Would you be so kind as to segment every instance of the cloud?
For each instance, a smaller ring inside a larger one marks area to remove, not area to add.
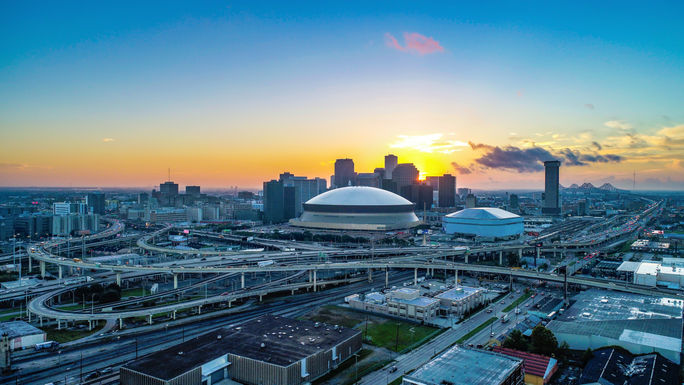
[[[460,165],[456,162],[452,162],[451,164],[454,169],[458,174],[463,175],[470,174],[472,173],[472,169],[469,167],[462,166]]]
[[[597,149],[595,150],[602,150],[602,145],[595,141],[592,141],[592,145]]]
[[[585,107],[591,110],[594,110],[595,108],[595,106],[593,104],[589,103],[583,105],[585,106]]]
[[[411,136],[409,135],[399,135],[397,141],[390,144],[390,147],[397,148],[412,149],[427,153],[432,153],[436,152],[446,154],[461,150],[469,145],[467,143],[460,141],[443,139],[444,133],[434,133],[436,134],[418,135]]]
[[[386,46],[402,52],[406,52],[419,55],[425,55],[440,52],[444,52],[444,48],[435,40],[431,37],[427,37],[418,33],[403,32],[404,42],[403,47],[391,33],[385,33],[385,42]]]
[[[116,140],[113,138],[104,138],[103,137],[102,142],[107,143],[113,142]]]
[[[604,123],[604,126],[611,128],[623,130],[628,130],[632,128],[633,127],[629,124],[625,122],[616,120],[612,120]]]
[[[475,162],[487,168],[501,169],[522,172],[535,172],[543,170],[543,162],[549,160],[553,160],[554,156],[548,151],[540,147],[534,147],[523,149],[513,146],[499,147],[478,143],[468,142],[473,150],[485,150],[485,154],[475,159]]]
[[[486,168],[499,169],[524,173],[529,172],[537,172],[544,169],[543,162],[557,159],[562,161],[565,166],[585,166],[591,163],[617,163],[625,159],[621,156],[613,154],[583,153],[577,150],[573,150],[569,148],[564,148],[558,151],[548,150],[538,146],[534,146],[527,148],[521,148],[513,146],[500,147],[479,143],[468,142],[473,150],[484,150],[484,154],[474,160],[476,163]]]

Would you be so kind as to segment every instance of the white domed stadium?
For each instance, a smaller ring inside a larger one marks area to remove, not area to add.
[[[521,235],[524,231],[523,218],[518,215],[512,213],[498,208],[469,208],[446,215],[443,219],[443,227],[445,232],[449,234],[456,234],[489,238],[513,238]]]
[[[418,225],[420,221],[414,212],[414,204],[400,196],[391,192],[379,188],[360,186],[350,186],[331,190],[321,194],[307,201],[303,206],[303,213],[299,218],[291,219],[290,224],[294,226],[310,228],[344,230],[366,230],[381,231],[411,228]]]

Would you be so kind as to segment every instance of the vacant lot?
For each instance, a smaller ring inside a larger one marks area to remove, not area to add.
[[[435,328],[404,321],[397,320],[355,311],[344,307],[330,305],[322,307],[306,316],[305,318],[334,325],[338,325],[353,328],[362,331],[364,342],[380,347],[384,347],[397,353],[417,342],[426,338],[439,330]]]

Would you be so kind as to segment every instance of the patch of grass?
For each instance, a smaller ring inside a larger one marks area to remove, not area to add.
[[[356,358],[352,356],[343,362],[336,368],[330,372],[314,381],[313,384],[318,385],[323,383],[330,379],[339,375],[346,370],[352,367],[357,362]],[[367,357],[372,354],[372,350],[368,349],[361,349],[359,353],[358,361],[362,361]]]
[[[327,305],[318,309],[318,311],[310,317],[307,318],[316,321],[326,323],[332,325],[338,325],[349,328],[353,328],[364,320],[367,317],[363,314],[346,309],[338,306],[331,305]]]
[[[0,316],[0,322],[8,321],[11,320],[11,319],[19,316],[18,312],[17,312],[15,313],[14,313],[2,316],[1,318]]]
[[[133,289],[128,289],[122,290],[121,295],[122,299],[124,297],[139,297],[143,296],[143,288],[131,288]],[[149,295],[149,290],[148,293]]]
[[[101,322],[99,326],[95,327],[92,331],[87,330],[87,328],[82,330],[70,330],[66,329],[58,330],[53,327],[43,329],[47,334],[46,340],[52,340],[61,343],[69,342],[89,336],[98,333],[100,329],[104,328],[104,322]]]
[[[508,312],[512,310],[530,297],[532,293],[528,291],[520,297],[503,309],[503,312]]]
[[[369,321],[367,331],[365,324],[358,327],[364,332],[366,342],[377,346],[386,348],[396,352],[400,352],[416,342],[424,339],[438,330],[431,327],[399,321],[392,320],[380,323]]]
[[[402,384],[403,380],[403,376],[402,376],[387,384],[390,385],[398,385]]]
[[[466,341],[497,320],[497,317],[492,317],[462,337],[457,340],[455,344],[461,344]]]

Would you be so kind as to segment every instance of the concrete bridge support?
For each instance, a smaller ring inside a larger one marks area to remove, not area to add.
[[[44,279],[46,275],[46,268],[45,261],[40,261],[40,270],[41,278],[43,278]]]
[[[172,319],[175,320],[176,318],[176,312],[178,311],[174,310],[173,309],[172,315]],[[230,306],[230,301],[229,303],[229,308]]]
[[[116,283],[120,288],[121,286],[121,274],[122,273],[118,272],[116,274]]]
[[[385,269],[385,286],[386,288],[389,287],[389,269],[387,266]]]
[[[417,285],[418,281],[417,282],[418,276],[418,268],[415,268],[414,271],[414,285]]]
[[[58,279],[60,279],[60,281],[63,277],[63,268],[60,264],[58,267]]]
[[[499,265],[503,265],[503,251],[501,251],[503,250],[499,251]]]
[[[28,260],[28,272],[31,273],[32,271],[32,259],[29,253]]]
[[[455,286],[458,286],[458,271],[456,268],[454,271],[454,282]]]
[[[465,256],[465,263],[468,264],[469,255],[466,253]]]
[[[119,318],[119,329],[123,329],[123,319],[121,318]]]
[[[153,321],[152,318],[152,314],[149,314],[148,317],[148,324],[151,325],[152,325]]]
[[[176,289],[178,288],[178,275],[179,274],[175,273],[173,275],[173,288]]]
[[[317,271],[315,270],[313,270],[313,291],[316,292],[317,290]]]
[[[89,326],[88,327],[89,329],[87,330],[92,331],[92,320],[89,320],[88,323]]]
[[[368,270],[368,281],[369,283],[372,282],[372,270],[370,267]]]
[[[241,275],[241,289],[244,289],[245,287],[245,275],[244,271]]]
[[[519,249],[518,250],[518,255],[519,259],[521,259],[523,255],[523,249],[521,248]]]

